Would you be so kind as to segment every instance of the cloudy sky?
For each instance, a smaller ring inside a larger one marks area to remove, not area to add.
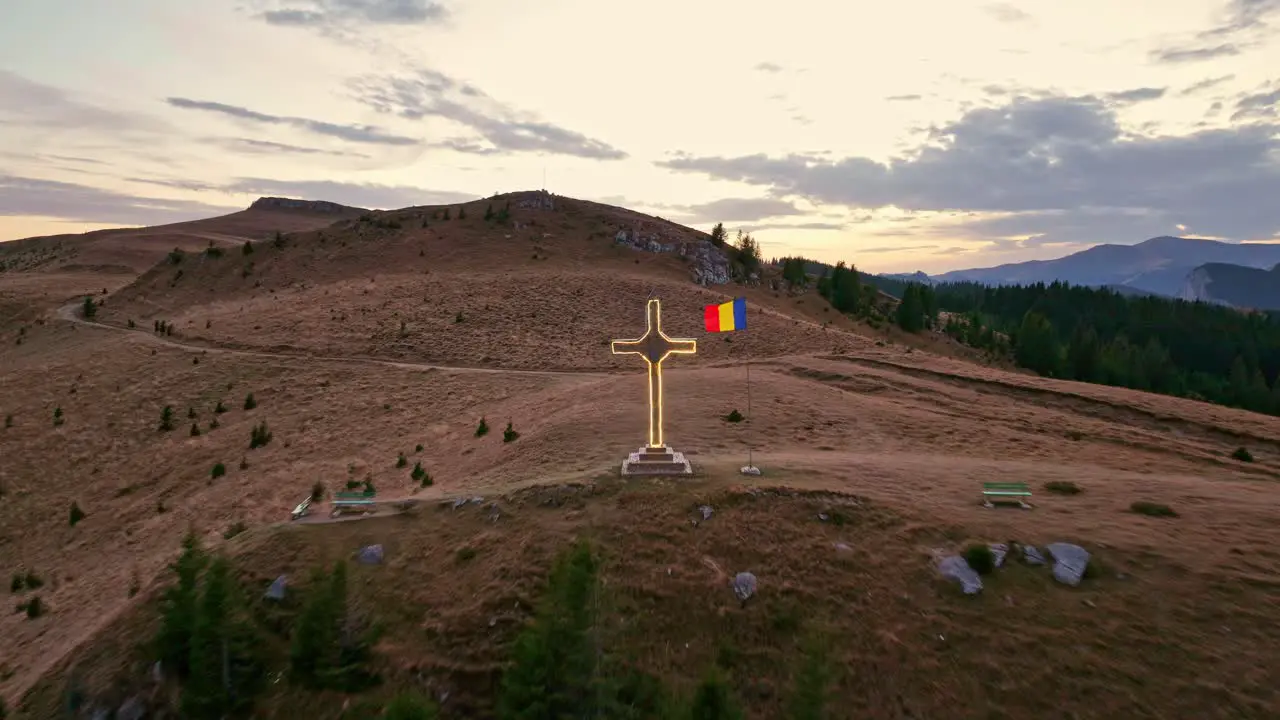
[[[0,239],[190,219],[239,209],[260,195],[285,195],[380,208],[445,202],[544,185],[559,194],[623,205],[704,228],[717,221],[754,232],[769,256],[799,254],[876,271],[941,270],[1060,256],[1098,242],[1133,243],[1160,234],[1179,234],[1246,242],[1280,238],[1280,0],[898,0],[892,3],[734,0],[204,0],[182,4],[167,0],[20,0],[6,4],[0,28]]]

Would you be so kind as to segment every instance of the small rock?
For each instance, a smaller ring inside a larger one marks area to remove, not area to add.
[[[709,520],[713,513],[713,508],[707,505],[703,505],[699,507],[703,522],[704,521]]]
[[[844,551],[850,551],[852,547],[842,542],[838,542],[833,545],[837,550]]]
[[[736,597],[743,603],[755,594],[757,587],[757,579],[751,572],[741,572],[737,574],[732,582],[732,587]]]
[[[829,519],[829,515],[825,513],[819,513],[817,516],[821,522],[827,522]]]
[[[376,544],[362,548],[359,552],[357,559],[361,564],[371,565],[381,563],[384,556],[382,544]]]
[[[1096,608],[1096,605],[1092,600],[1086,599],[1083,602],[1085,605],[1091,608]]]
[[[453,501],[452,506],[455,510],[465,505],[469,501],[465,498],[458,498]]]
[[[287,585],[287,579],[286,575],[280,575],[269,586],[264,595],[267,599],[271,599],[279,601],[284,599]]]
[[[963,592],[970,595],[980,592],[983,586],[980,576],[972,569],[962,557],[954,555],[943,558],[939,563],[938,568],[940,573],[944,576],[957,581],[961,584]]]
[[[1029,545],[1022,546],[1023,554],[1023,558],[1026,563],[1032,565],[1043,565],[1047,562],[1044,556],[1035,546]]]
[[[495,617],[491,617],[488,623],[489,627],[495,627],[497,623],[497,618]]]
[[[998,568],[1002,566],[1010,548],[1005,544],[1000,543],[996,544],[991,544],[988,546],[992,553],[994,562],[994,567]]]

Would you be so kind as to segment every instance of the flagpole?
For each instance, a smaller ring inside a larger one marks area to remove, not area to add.
[[[751,440],[751,425],[753,421],[753,416],[751,406],[750,375],[750,369],[751,365],[750,356],[748,356],[746,373],[747,377],[747,408],[748,406],[747,421],[748,426],[747,435],[747,440],[749,457],[748,462],[748,467],[754,467],[753,462],[753,446]]]

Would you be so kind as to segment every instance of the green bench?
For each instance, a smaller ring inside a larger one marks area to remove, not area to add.
[[[1030,498],[1032,494],[1027,483],[1023,482],[984,482],[982,491],[984,507],[994,507],[994,501],[1011,500],[1016,501],[1022,508],[1031,508],[1023,498]]]
[[[335,501],[341,501],[364,500],[370,499],[374,497],[376,493],[364,491],[340,491],[334,494]]]

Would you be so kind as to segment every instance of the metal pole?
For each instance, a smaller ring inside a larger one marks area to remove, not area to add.
[[[753,467],[753,450],[751,440],[751,425],[753,418],[751,407],[750,378],[750,370],[751,364],[748,356],[747,367],[747,396],[748,408],[747,421],[748,427],[747,436],[747,440],[749,455],[748,467]]]

